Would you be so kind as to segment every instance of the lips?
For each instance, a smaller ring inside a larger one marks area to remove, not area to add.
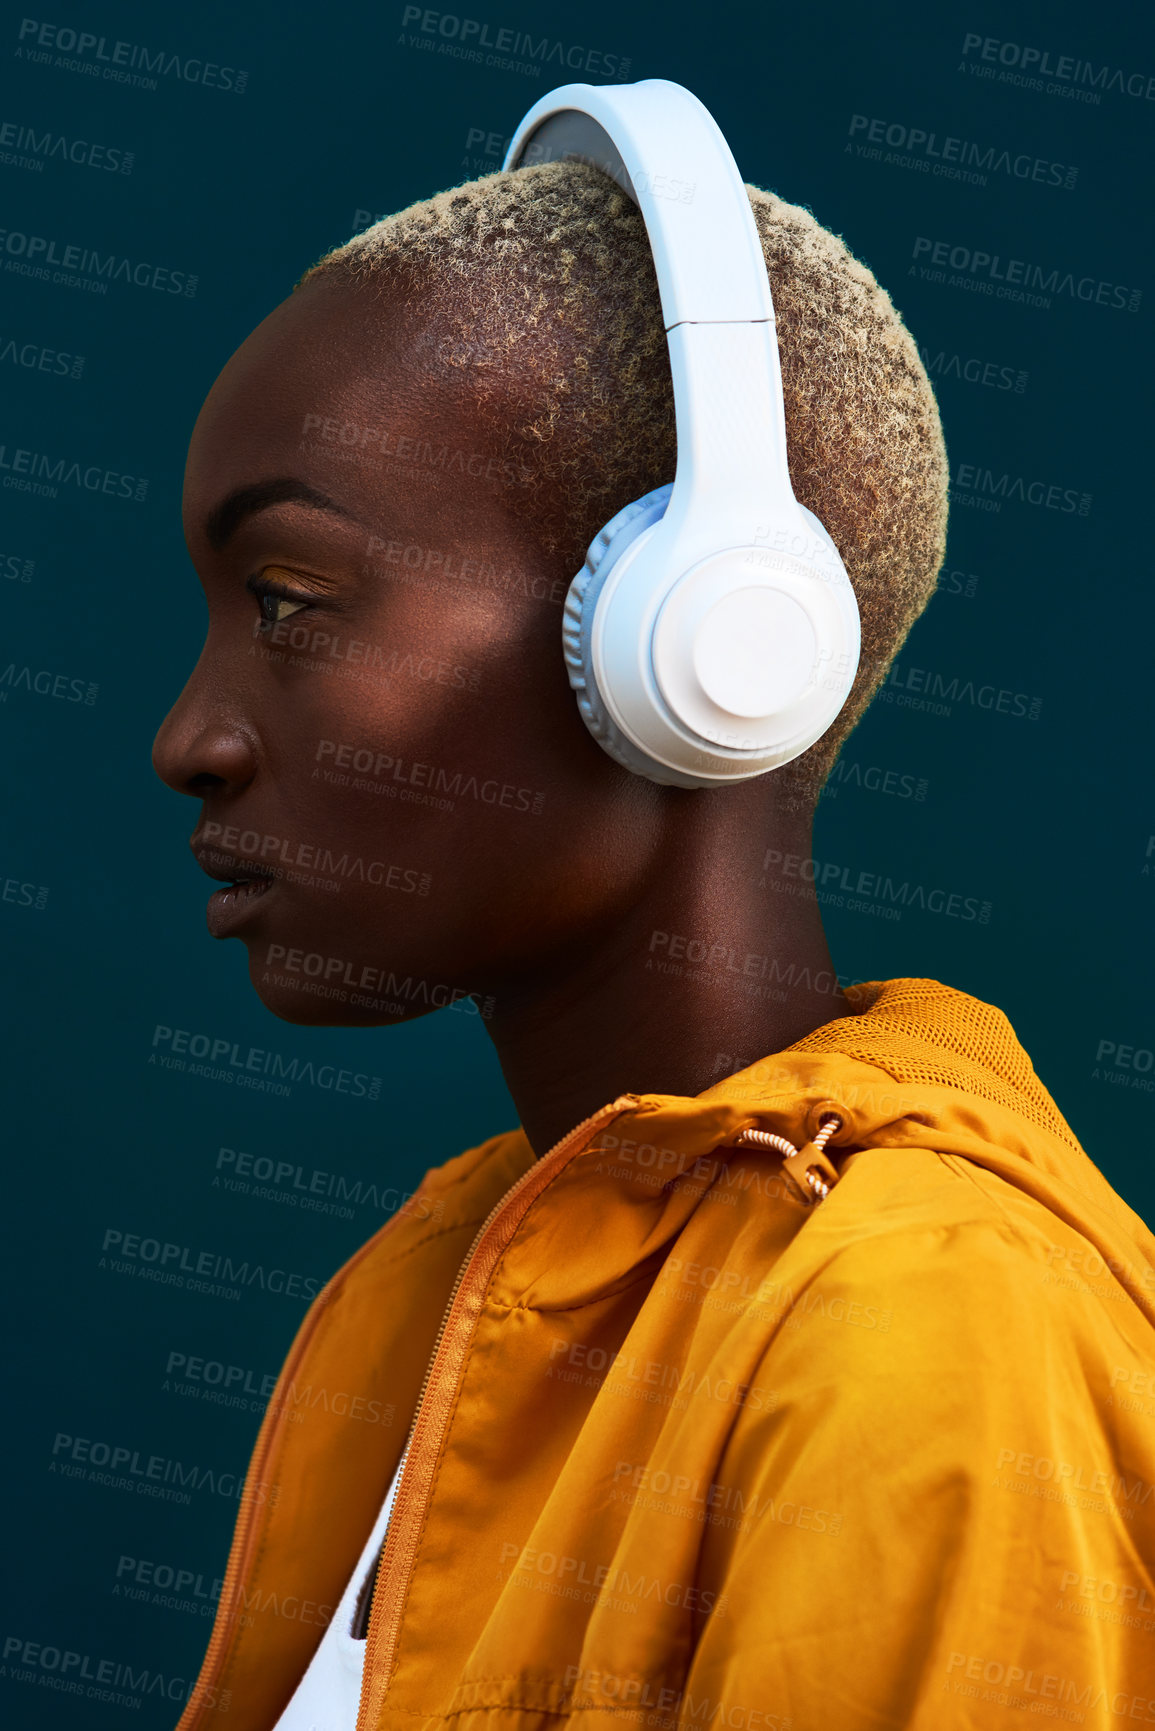
[[[193,836],[192,850],[202,870],[224,886],[210,896],[206,910],[207,925],[211,935],[218,938],[234,935],[272,891],[276,881],[268,866],[212,847]]]
[[[267,863],[249,860],[229,851],[215,848],[210,844],[197,840],[194,836],[191,846],[198,863],[205,874],[219,881],[228,883],[272,879],[273,874]]]

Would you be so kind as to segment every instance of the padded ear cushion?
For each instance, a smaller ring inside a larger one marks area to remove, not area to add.
[[[661,520],[672,492],[672,484],[666,484],[622,508],[591,542],[583,568],[572,581],[565,602],[562,625],[563,649],[570,684],[577,696],[578,708],[588,729],[612,758],[631,772],[665,782],[669,776],[674,785],[688,785],[640,749],[616,727],[606,707],[593,670],[591,646],[592,627],[598,599],[609,574],[626,548]]]

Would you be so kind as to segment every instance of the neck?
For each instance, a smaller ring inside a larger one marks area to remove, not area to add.
[[[539,1157],[586,1117],[625,1091],[696,1095],[712,1084],[850,1011],[837,984],[813,886],[786,862],[810,857],[810,816],[767,827],[764,811],[751,811],[751,802],[702,800],[695,807],[680,806],[676,841],[661,848],[633,905],[517,978],[495,984],[496,1009],[488,1027],[526,1136]]]

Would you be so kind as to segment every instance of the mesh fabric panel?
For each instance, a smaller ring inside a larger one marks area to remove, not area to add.
[[[787,1049],[802,1052],[838,1052],[875,1066],[900,1083],[936,1085],[956,1089],[1014,1111],[1081,1152],[1080,1145],[1036,1074],[1005,1015],[995,1007],[930,979],[901,979],[885,982],[868,982],[849,987],[843,994],[857,1013],[824,1025]]]

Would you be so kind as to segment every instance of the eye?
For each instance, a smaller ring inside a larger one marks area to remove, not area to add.
[[[283,621],[311,604],[308,600],[298,598],[289,588],[269,574],[282,568],[269,567],[246,578],[245,589],[257,598],[261,629]]]

